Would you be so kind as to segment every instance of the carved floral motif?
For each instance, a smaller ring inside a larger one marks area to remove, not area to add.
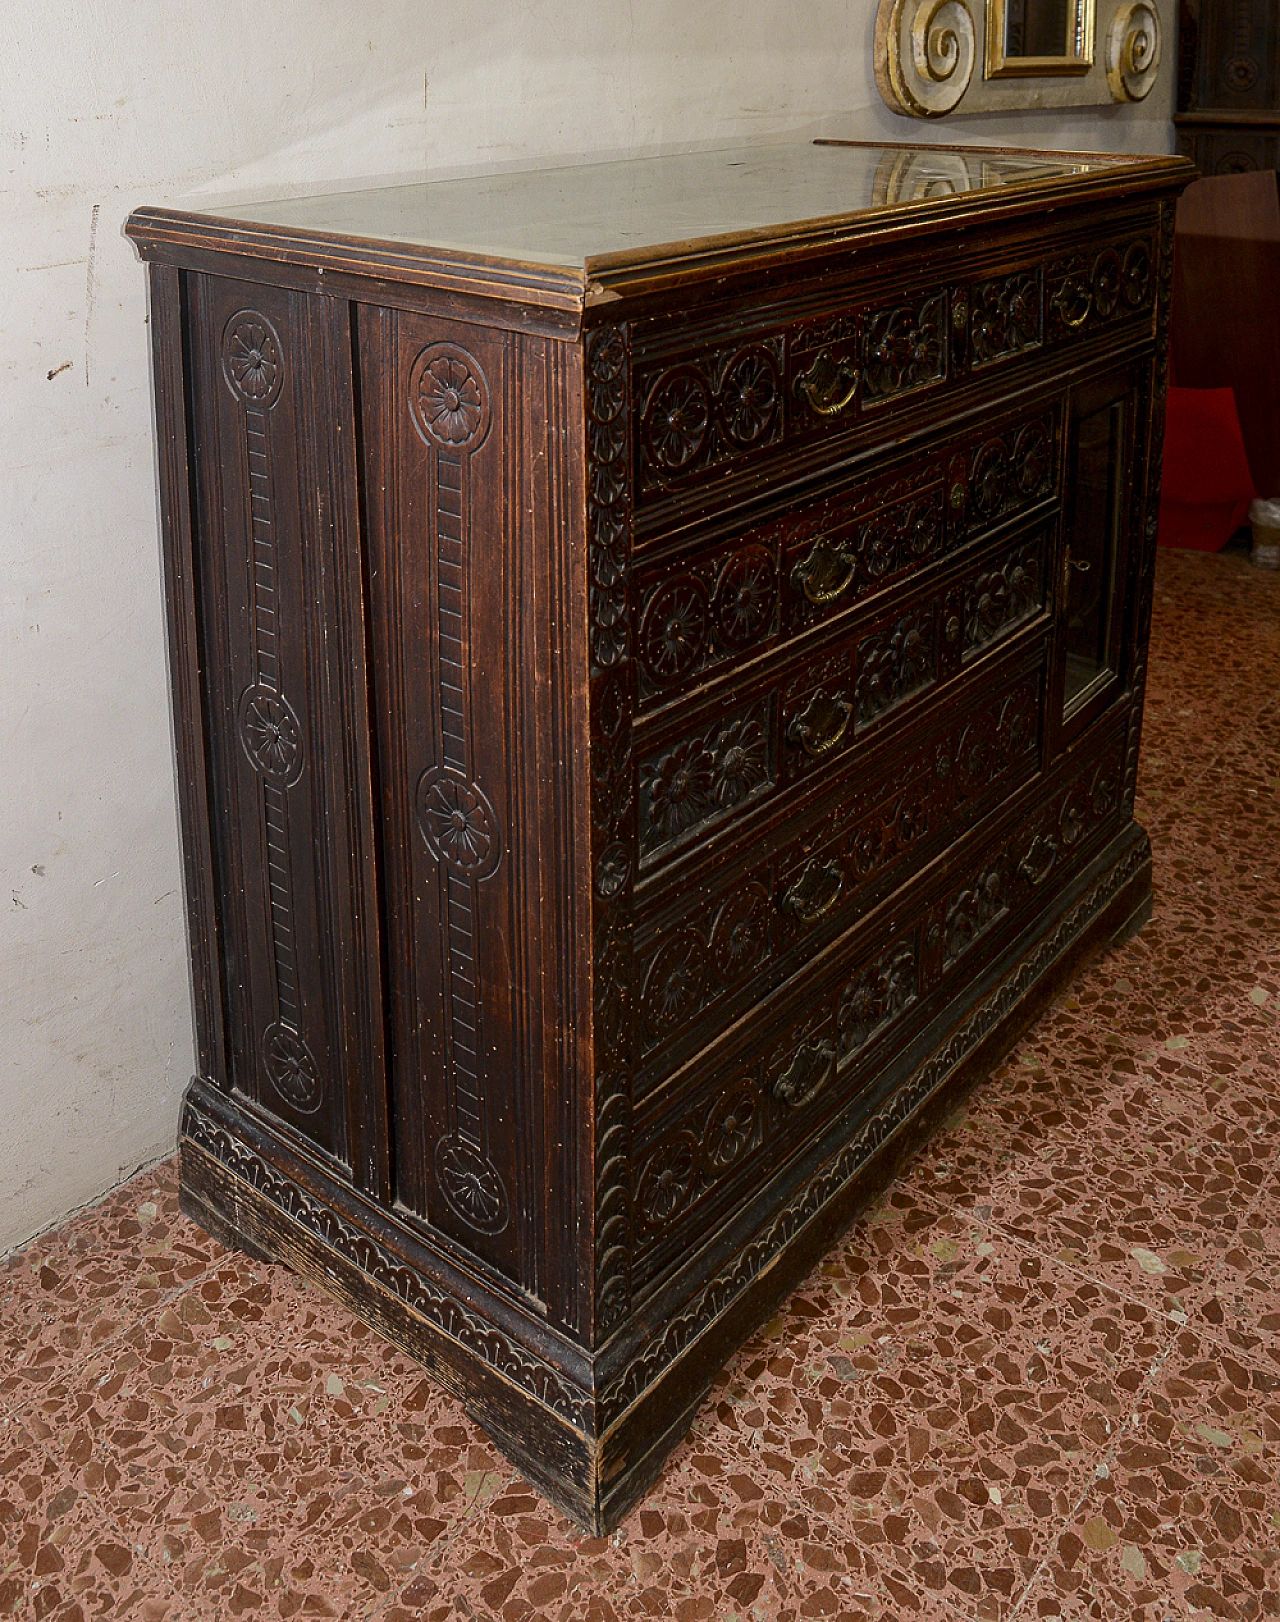
[[[967,582],[964,594],[964,653],[971,654],[1039,612],[1042,601],[1041,558],[1044,542],[1039,538],[1017,546]]]
[[[1038,347],[1041,341],[1041,322],[1043,270],[1038,266],[1003,278],[974,284],[970,294],[970,336],[972,363],[977,367]]]
[[[942,291],[921,297],[917,302],[872,312],[867,319],[866,360],[863,375],[863,395],[868,402],[883,400],[944,380],[947,372],[947,296]]]
[[[455,344],[439,343],[426,347],[415,359],[409,375],[409,400],[415,427],[426,442],[455,452],[476,450],[486,435],[490,419],[490,395],[487,380],[476,358]]]
[[[640,838],[642,851],[649,852],[697,828],[717,814],[737,807],[775,781],[767,700],[737,716],[703,728],[641,764]]]
[[[753,348],[729,364],[719,395],[720,410],[726,431],[733,442],[746,448],[761,439],[772,426],[780,405],[780,388],[777,370],[771,355],[764,348]]]
[[[304,767],[303,739],[301,724],[285,696],[260,683],[249,687],[242,696],[239,708],[239,727],[242,746],[253,767],[265,777],[288,787],[297,781]]]
[[[915,938],[897,942],[843,989],[839,997],[837,1017],[838,1050],[842,1063],[859,1052],[875,1035],[898,1017],[918,996],[918,962]]]
[[[928,605],[900,618],[882,631],[860,641],[855,656],[855,701],[858,726],[866,726],[899,703],[936,680],[936,653],[933,606]]]
[[[697,470],[715,466],[780,438],[784,428],[782,376],[783,337],[771,334],[740,348],[715,350],[667,367],[640,383],[643,404],[640,412],[641,480],[646,489]]]
[[[261,312],[246,310],[232,315],[224,328],[222,350],[224,376],[232,393],[244,402],[260,408],[269,408],[278,397],[283,378],[283,367],[280,341],[272,324]]]
[[[717,628],[723,641],[734,650],[747,648],[768,633],[772,626],[777,595],[776,572],[773,555],[761,545],[751,545],[733,554],[723,568],[716,587],[714,607]]]

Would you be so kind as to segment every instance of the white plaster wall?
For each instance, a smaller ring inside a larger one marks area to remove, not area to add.
[[[879,102],[870,65],[874,0],[384,0],[38,0],[10,5],[0,69],[0,981],[0,1250],[19,1242],[173,1147],[180,1095],[193,1063],[166,691],[149,395],[144,275],[120,229],[132,205],[268,194],[429,169],[446,171],[760,137],[785,130],[901,140],[975,140],[1097,148],[1168,150],[1169,80],[1143,108],[921,123],[895,117]]]

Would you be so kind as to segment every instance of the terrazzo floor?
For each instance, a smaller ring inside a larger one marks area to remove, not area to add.
[[[290,1273],[224,1251],[177,1213],[173,1162],[155,1168],[7,1262],[0,1319],[0,1615],[55,1619],[442,1618],[915,1619],[919,1622],[1280,1617],[1280,667],[1280,578],[1255,572],[1243,557],[1172,553],[1160,557],[1139,813],[1156,848],[1156,916],[1137,939],[1091,966],[788,1305],[729,1365],[656,1489],[610,1539],[584,1539],[522,1482],[463,1413],[406,1359]]]

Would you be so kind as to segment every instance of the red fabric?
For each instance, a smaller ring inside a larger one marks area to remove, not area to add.
[[[1168,393],[1159,533],[1160,545],[1216,551],[1221,549],[1246,518],[1254,492],[1232,389],[1189,389],[1170,386]]]

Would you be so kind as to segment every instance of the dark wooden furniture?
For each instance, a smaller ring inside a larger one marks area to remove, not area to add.
[[[214,218],[144,208],[128,226],[151,270],[167,578],[200,1064],[181,1117],[183,1207],[212,1232],[313,1276],[434,1371],[553,1501],[586,1527],[610,1527],[655,1476],[721,1363],[804,1272],[959,1087],[1000,1053],[1084,953],[1140,920],[1149,901],[1150,847],[1132,818],[1157,505],[1174,200],[1186,162],[832,144],[658,159],[246,207]]]
[[[1280,494],[1280,176],[1273,170],[1207,176],[1191,183],[1179,199],[1176,210],[1172,344],[1174,375],[1179,386],[1198,389],[1233,388],[1254,488],[1263,498]]]
[[[1280,168],[1280,10],[1274,0],[1180,0],[1177,109],[1174,117],[1180,151],[1192,159],[1205,175],[1218,175]]]

